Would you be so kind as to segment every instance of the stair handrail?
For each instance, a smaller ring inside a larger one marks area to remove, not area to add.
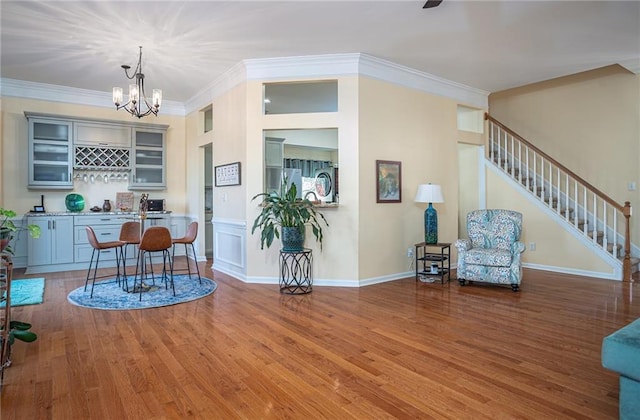
[[[631,263],[631,258],[630,251],[631,247],[630,236],[630,219],[632,211],[631,206],[629,201],[625,201],[624,205],[620,204],[601,191],[552,157],[528,141],[523,137],[494,118],[486,111],[483,117],[498,127],[530,148],[543,157],[577,181],[581,183],[593,193],[623,214],[625,218],[625,252],[623,260],[623,281],[628,281],[632,282]]]

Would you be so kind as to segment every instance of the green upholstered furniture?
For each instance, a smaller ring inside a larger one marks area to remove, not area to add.
[[[638,319],[604,338],[602,346],[602,364],[606,368],[614,371],[620,373],[619,412],[619,418],[622,420],[640,419],[640,319]]]

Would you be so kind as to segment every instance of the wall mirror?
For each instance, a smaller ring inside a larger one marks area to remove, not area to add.
[[[288,114],[303,113],[326,112],[338,112],[338,85],[337,80],[324,80],[320,81],[298,82],[264,83],[264,114]]]
[[[321,129],[302,129],[264,130],[264,141],[265,153],[264,168],[265,192],[277,191],[285,176],[290,184],[295,182],[299,197],[305,197],[313,201],[320,201],[324,203],[337,203],[339,198],[338,141],[338,128],[325,128]]]

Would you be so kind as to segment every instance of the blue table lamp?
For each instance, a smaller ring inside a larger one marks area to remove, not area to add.
[[[444,202],[441,186],[428,183],[419,185],[414,202],[429,203],[429,204],[424,214],[424,221],[425,243],[428,244],[438,244],[438,239],[437,212],[431,203],[440,203]]]

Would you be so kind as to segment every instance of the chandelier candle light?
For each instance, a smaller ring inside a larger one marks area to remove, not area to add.
[[[125,103],[121,105],[123,101],[123,89],[119,87],[113,87],[113,100],[117,110],[124,109],[132,115],[138,118],[141,118],[150,114],[157,116],[162,99],[162,89],[153,89],[152,104],[151,106],[147,100],[144,88],[144,75],[142,72],[142,46],[140,46],[138,62],[133,74],[129,76],[130,65],[124,65],[120,66],[124,69],[126,77],[131,80],[135,79],[135,84],[129,84],[129,100]],[[145,112],[142,112],[142,105],[143,101],[147,109]]]
[[[419,185],[414,201],[422,203],[430,203],[424,213],[424,221],[425,243],[428,244],[438,244],[438,235],[437,212],[431,203],[444,203],[441,186],[430,184],[425,184]]]

